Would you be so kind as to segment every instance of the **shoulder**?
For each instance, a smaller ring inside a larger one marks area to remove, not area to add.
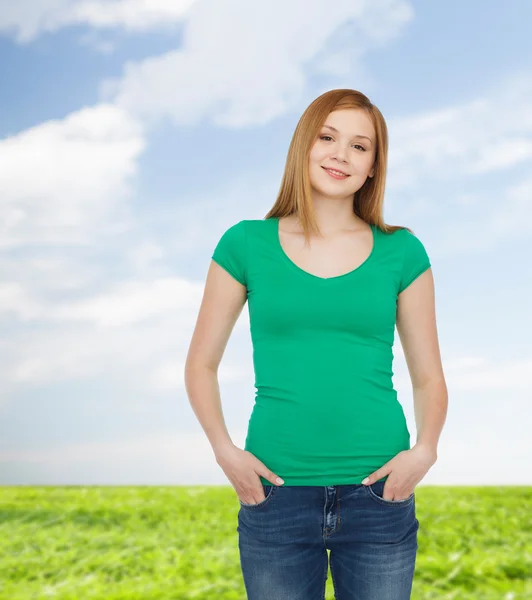
[[[256,243],[263,239],[269,239],[271,233],[272,219],[246,219],[236,223],[233,227],[243,236],[245,236],[247,243],[251,244]]]
[[[245,234],[265,228],[268,224],[269,220],[265,219],[243,219],[229,226],[225,231],[230,232],[236,235],[240,235]]]
[[[224,229],[219,235],[215,250],[215,253],[219,253],[229,251],[238,251],[245,246],[247,234],[246,231],[246,220],[242,220],[232,224]]]
[[[247,236],[247,231],[246,220],[241,220],[225,228],[219,236],[218,246],[223,248],[227,246],[236,247],[245,245]]]
[[[246,247],[251,240],[260,237],[263,232],[267,232],[270,223],[265,219],[243,219],[229,226],[223,231],[219,240],[222,246],[229,245],[233,247]]]
[[[247,229],[247,220],[244,219],[232,224],[225,229],[224,234],[229,233],[236,236],[245,234]]]
[[[414,281],[418,276],[431,267],[431,261],[423,243],[417,235],[408,230],[403,228],[394,232],[394,234],[400,242],[402,259],[401,264],[400,279],[398,291],[400,293]]]
[[[246,220],[242,220],[227,227],[219,238],[213,251],[211,258],[227,271],[238,281],[242,284],[246,286],[247,278],[247,243]]]
[[[407,252],[411,250],[415,251],[425,247],[420,237],[405,227],[401,227],[401,228],[384,235],[392,241],[390,242],[400,247],[403,251]]]
[[[407,228],[402,226],[388,233],[384,233],[384,235],[402,243],[409,238],[417,236],[413,233]]]
[[[409,256],[418,257],[425,257],[427,253],[423,242],[418,235],[406,229],[403,229],[403,240],[405,255]]]

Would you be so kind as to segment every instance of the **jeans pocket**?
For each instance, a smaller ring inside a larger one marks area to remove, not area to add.
[[[257,503],[251,504],[246,503],[242,502],[239,497],[239,500],[241,507],[249,508],[253,508],[260,507],[264,506],[273,496],[277,487],[278,486],[272,485],[263,484],[262,484],[265,497],[263,500]]]
[[[414,492],[408,497],[404,499],[398,500],[394,500],[384,499],[382,496],[384,489],[385,481],[379,481],[369,485],[365,486],[367,490],[370,497],[376,501],[381,504],[393,506],[402,506],[410,504],[414,500],[415,492]]]

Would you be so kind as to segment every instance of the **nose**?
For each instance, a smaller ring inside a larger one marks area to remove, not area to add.
[[[346,157],[346,151],[340,146],[338,146],[335,150],[332,155],[332,158],[335,158],[341,162],[347,162]]]

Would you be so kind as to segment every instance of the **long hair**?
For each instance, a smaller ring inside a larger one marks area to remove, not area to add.
[[[309,155],[319,133],[329,114],[336,110],[352,108],[365,110],[372,121],[376,134],[376,145],[374,169],[374,177],[368,177],[363,185],[353,196],[353,210],[355,214],[369,224],[374,224],[385,233],[391,233],[399,229],[407,229],[412,233],[411,228],[385,224],[383,218],[383,209],[388,149],[388,133],[386,123],[379,109],[361,92],[351,89],[335,89],[322,94],[309,105],[299,120],[290,144],[283,176],[277,199],[265,218],[280,217],[297,214],[308,243],[311,232],[321,236],[313,207],[309,171]]]

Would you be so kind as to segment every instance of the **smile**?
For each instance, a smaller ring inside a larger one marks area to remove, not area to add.
[[[350,176],[346,175],[338,171],[331,169],[324,168],[325,171],[332,177],[336,179],[344,179]]]

